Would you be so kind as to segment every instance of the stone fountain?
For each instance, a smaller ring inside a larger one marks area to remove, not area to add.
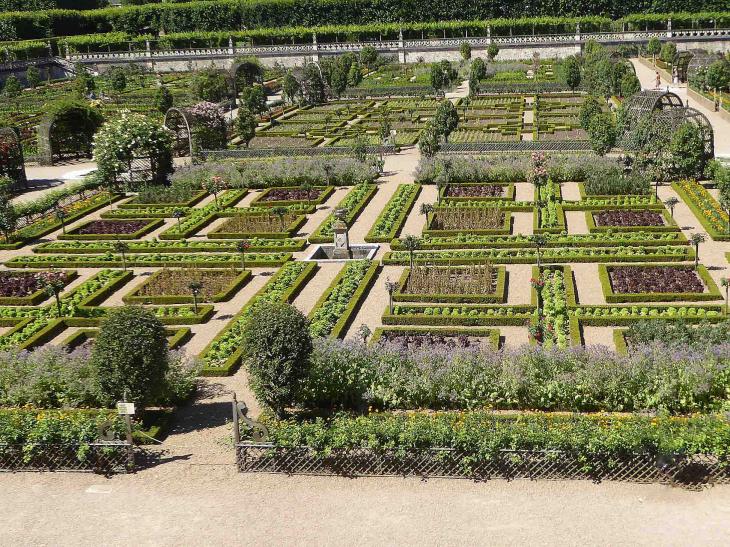
[[[315,246],[312,252],[305,260],[318,262],[322,261],[335,262],[342,262],[354,260],[371,259],[375,256],[380,246],[376,244],[350,245],[349,240],[348,228],[346,220],[347,210],[343,208],[336,208],[333,214],[335,219],[332,225],[334,236],[334,245],[319,245]]]

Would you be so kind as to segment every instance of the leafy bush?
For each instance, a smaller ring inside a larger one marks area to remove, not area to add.
[[[602,112],[592,117],[588,130],[589,139],[593,150],[600,156],[603,156],[611,150],[615,144],[617,136],[616,132],[616,128],[613,117],[610,113],[604,113]]]
[[[307,377],[309,365],[309,357],[312,350],[312,340],[309,334],[308,322],[305,316],[292,305],[275,302],[264,302],[251,310],[241,334],[241,344],[250,378],[251,388],[260,403],[269,407],[280,417],[284,415],[286,408],[292,405],[296,402],[301,382]]]
[[[671,166],[673,174],[678,178],[685,179],[701,177],[704,172],[705,166],[708,159],[704,147],[704,129],[688,121],[679,126],[674,132],[669,143],[669,151],[671,155]]]
[[[110,313],[103,323],[95,341],[90,364],[95,376],[100,399],[108,404],[121,399],[126,395],[144,408],[158,397],[165,387],[165,377],[169,369],[168,346],[165,328],[160,320],[149,310],[133,306],[125,306]]]
[[[622,170],[616,166],[603,166],[597,165],[588,168],[586,179],[584,183],[585,190],[587,195],[649,195],[651,192],[651,182],[645,175],[639,172],[633,172],[630,174],[624,174]]]
[[[643,351],[642,345],[654,342],[663,344],[675,351],[686,351],[701,350],[711,346],[723,344],[730,340],[730,321],[714,324],[704,322],[695,327],[688,325],[683,321],[646,320],[631,325],[626,333],[626,340],[630,351]]]
[[[588,130],[594,117],[602,112],[601,106],[596,99],[592,97],[587,97],[580,106],[579,120],[582,128]]]

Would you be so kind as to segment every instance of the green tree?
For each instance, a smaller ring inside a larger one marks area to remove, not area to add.
[[[250,142],[255,136],[255,131],[258,125],[251,111],[244,107],[238,109],[238,115],[236,119],[236,128],[237,134],[244,142],[247,148],[248,148]]]
[[[353,143],[352,148],[353,157],[358,161],[364,164],[367,158],[367,148],[368,142],[366,136],[360,135],[354,139]]]
[[[69,281],[67,273],[56,269],[51,269],[50,271],[38,273],[35,277],[39,288],[44,291],[47,296],[52,296],[56,299],[57,312],[59,317],[62,317],[62,307],[60,299],[60,293],[63,292]]]
[[[335,93],[338,99],[345,90],[347,86],[347,74],[343,72],[340,67],[336,66],[333,70],[331,76],[331,88]]]
[[[94,340],[94,346],[90,361],[100,399],[110,405],[126,396],[138,404],[142,410],[165,389],[165,376],[169,367],[167,334],[165,326],[150,310],[135,306],[125,306],[109,312]]]
[[[159,113],[165,114],[173,105],[173,96],[170,90],[167,87],[163,86],[158,88],[155,94],[153,102],[155,108]]]
[[[240,104],[254,114],[261,114],[267,110],[266,102],[266,95],[262,85],[244,88],[241,92]]]
[[[582,128],[587,131],[590,128],[591,122],[594,117],[602,112],[601,106],[594,97],[588,97],[583,102],[580,108],[579,115],[579,120]]]
[[[409,252],[409,260],[411,271],[413,271],[415,254],[415,251],[421,247],[421,239],[415,236],[411,235],[407,235],[402,241],[402,245],[405,250]]]
[[[445,84],[443,71],[437,62],[431,66],[430,75],[430,84],[433,89],[437,92],[443,88]]]
[[[348,84],[350,87],[354,87],[358,85],[362,80],[362,71],[360,65],[356,62],[351,65],[348,74]]]
[[[707,70],[705,80],[707,87],[716,91],[727,89],[730,82],[730,63],[723,59],[713,62]]]
[[[478,81],[484,79],[486,76],[486,67],[484,62],[482,58],[477,57],[472,61],[470,69],[470,77],[474,77]]]
[[[488,46],[487,51],[488,58],[490,62],[494,60],[500,51],[498,45],[493,42]]]
[[[675,207],[679,202],[679,200],[675,197],[670,197],[664,202],[667,207],[668,207],[670,211],[670,215],[673,219],[673,212]]]
[[[10,235],[16,230],[18,219],[19,218],[14,206],[8,201],[0,203],[0,230],[4,233],[5,243],[10,243]]]
[[[576,57],[571,55],[572,56],[567,57],[564,64],[564,70],[566,82],[569,88],[573,91],[578,88],[581,82],[581,70],[580,63]]]
[[[270,408],[278,418],[285,417],[286,409],[297,403],[301,387],[308,375],[310,366],[309,357],[313,348],[307,318],[292,305],[270,302],[266,302],[254,307],[248,317],[242,331],[240,345],[249,376],[250,386],[260,404]]]
[[[198,305],[197,298],[200,291],[203,287],[202,283],[196,281],[192,281],[188,283],[188,288],[191,292],[193,298],[194,310],[195,315],[198,315]]]
[[[8,99],[15,99],[19,97],[23,91],[23,87],[19,79],[14,76],[9,76],[5,81],[4,93]]]
[[[118,69],[114,69],[110,76],[110,82],[112,89],[118,93],[120,93],[125,90],[127,85],[127,81],[126,76],[123,70]],[[161,87],[164,88],[164,86]]]
[[[38,86],[41,81],[41,74],[38,68],[34,66],[29,66],[26,71],[26,79],[30,88],[34,89]]]
[[[656,64],[656,55],[660,53],[662,49],[662,45],[660,41],[657,37],[653,37],[648,43],[646,47],[647,53],[653,56],[653,63]]]
[[[459,49],[461,56],[464,61],[467,61],[471,59],[471,57],[472,53],[470,44],[467,42],[462,42]]]
[[[236,244],[236,250],[241,254],[242,274],[245,270],[245,253],[248,249],[250,247],[250,243],[246,240],[239,240]]]
[[[536,255],[538,271],[541,267],[541,252],[542,248],[546,246],[548,242],[548,237],[544,234],[533,234],[530,238],[531,243],[535,246],[536,250]]]
[[[613,148],[617,139],[616,129],[613,117],[610,113],[603,112],[594,116],[591,121],[588,130],[589,140],[592,148],[599,156],[603,156]]]
[[[434,121],[428,121],[419,136],[419,150],[421,155],[425,158],[432,158],[439,151],[440,134],[433,122]]]
[[[705,242],[707,237],[702,233],[692,233],[690,239],[690,244],[695,247],[695,256],[694,267],[696,271],[699,264],[699,248],[700,244]]]
[[[373,46],[366,46],[361,49],[360,55],[360,62],[364,65],[369,68],[375,63],[378,57],[378,53]]]
[[[120,253],[122,259],[123,265],[123,269],[125,272],[127,268],[126,259],[126,254],[129,250],[129,244],[118,239],[113,243],[113,248],[114,252]]]
[[[689,122],[686,122],[681,125],[673,132],[669,146],[669,151],[671,156],[672,172],[674,176],[684,179],[701,176],[704,171],[707,158],[706,159],[704,148],[704,136],[701,128]]]
[[[621,81],[620,90],[622,97],[627,98],[641,91],[641,84],[639,80],[635,74],[629,72],[624,75]]]
[[[301,88],[298,80],[289,72],[284,78],[282,85],[282,92],[284,97],[290,104],[294,104],[296,101],[298,96],[300,96]]]
[[[435,126],[439,134],[444,136],[444,141],[448,143],[448,137],[458,125],[459,121],[459,116],[456,108],[450,100],[444,99],[437,109],[434,119]]]
[[[673,62],[673,60],[677,53],[677,45],[673,42],[667,42],[661,50],[660,55],[661,60],[668,64]]]
[[[198,72],[192,83],[192,88],[196,96],[201,99],[209,102],[218,103],[222,101],[228,94],[228,84],[224,75],[213,69],[204,69]]]

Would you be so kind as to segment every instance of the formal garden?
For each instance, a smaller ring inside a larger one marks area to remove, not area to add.
[[[134,446],[162,443],[180,433],[181,409],[205,404],[209,386],[219,380],[238,387],[232,429],[219,428],[241,471],[367,475],[563,478],[649,482],[728,482],[730,323],[730,168],[714,157],[716,137],[730,134],[667,90],[642,89],[635,62],[672,71],[680,59],[651,42],[615,49],[590,40],[580,56],[502,60],[496,42],[479,52],[461,46],[459,61],[414,59],[404,63],[370,46],[292,68],[265,65],[253,56],[237,57],[232,68],[213,67],[155,73],[134,62],[95,74],[79,63],[72,78],[53,80],[29,71],[27,88],[8,77],[0,109],[4,134],[0,210],[0,469],[73,469],[109,473],[134,470]],[[78,182],[23,200],[24,167],[93,160],[97,169]],[[697,93],[726,101],[730,63],[716,56],[688,80]],[[191,32],[161,35],[158,48],[204,39]],[[71,36],[71,47],[97,51],[103,41]],[[115,408],[120,400],[137,406],[130,426]],[[431,27],[406,27],[413,39]],[[134,42],[122,33],[106,44]],[[377,27],[393,40],[393,27]],[[602,29],[599,17],[584,23]],[[210,31],[209,45],[223,38]]]

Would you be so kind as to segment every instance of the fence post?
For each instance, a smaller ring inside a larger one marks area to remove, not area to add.
[[[233,430],[234,444],[237,446],[240,442],[240,435],[239,418],[238,414],[236,393],[234,391],[233,396],[232,408],[233,416]]]

